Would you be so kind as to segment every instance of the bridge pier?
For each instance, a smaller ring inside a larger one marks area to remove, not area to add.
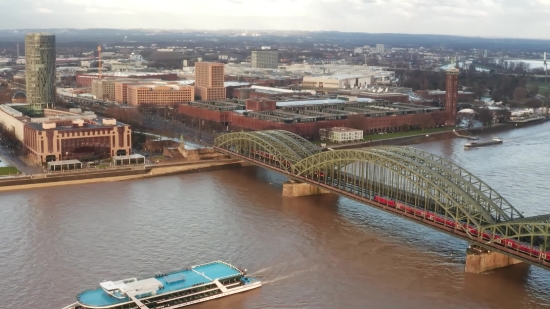
[[[296,197],[313,195],[331,193],[328,191],[307,183],[303,183],[290,180],[284,183],[283,184],[283,189],[282,193],[283,197]]]
[[[492,270],[517,264],[523,262],[500,253],[496,252],[489,251],[483,248],[474,245],[470,245],[466,252],[465,272],[478,274],[486,272]]]

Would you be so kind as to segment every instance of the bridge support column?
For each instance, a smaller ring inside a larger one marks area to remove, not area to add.
[[[283,197],[296,197],[313,195],[331,193],[328,191],[307,183],[303,183],[291,181],[283,183],[283,191],[282,193]]]
[[[517,264],[523,262],[500,253],[496,252],[492,252],[480,247],[471,244],[467,250],[466,255],[465,272],[478,274],[486,272],[492,270]]]

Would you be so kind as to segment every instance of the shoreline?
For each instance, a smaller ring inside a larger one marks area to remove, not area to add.
[[[223,159],[225,160],[187,162],[157,166],[146,166],[142,169],[135,169],[116,171],[108,171],[96,173],[84,172],[61,174],[55,174],[48,178],[48,174],[34,175],[32,177],[5,179],[0,178],[0,192],[6,192],[10,191],[61,186],[108,182],[112,182],[133,180],[180,174],[186,174],[219,170],[239,167],[243,164],[241,160],[233,159]]]
[[[514,123],[505,123],[490,127],[473,129],[459,129],[447,131],[431,133],[421,133],[414,135],[377,140],[370,142],[363,142],[355,144],[348,144],[329,146],[328,147],[336,150],[361,148],[377,146],[402,146],[411,145],[447,139],[458,138],[454,133],[468,132],[475,135],[480,134],[494,133],[523,128],[536,125],[542,124],[550,120],[550,119],[542,119],[538,121],[529,122],[518,125]]]

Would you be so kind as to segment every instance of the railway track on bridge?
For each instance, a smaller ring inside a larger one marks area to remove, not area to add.
[[[429,153],[408,147],[372,147],[367,149],[339,150],[325,152],[300,137],[284,131],[234,132],[216,138],[214,148],[218,151],[241,158],[255,164],[283,174],[294,180],[310,184],[379,209],[408,219],[454,236],[486,249],[504,254],[515,259],[550,270],[550,215],[526,218],[503,197],[474,175],[453,163]]]

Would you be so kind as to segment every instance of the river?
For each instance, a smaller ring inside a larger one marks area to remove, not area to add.
[[[328,195],[289,199],[281,198],[281,187],[285,177],[257,167],[154,178],[125,182],[92,184],[0,193],[0,276],[4,282],[0,285],[1,309],[43,308],[59,309],[73,302],[80,291],[97,287],[100,281],[146,276],[220,259],[248,269],[250,274],[264,281],[263,288],[197,305],[192,308],[416,308],[548,308],[550,304],[550,273],[535,267],[518,265],[481,275],[463,273],[466,242],[344,198]],[[505,144],[466,151],[462,147],[466,140],[453,139],[414,146],[451,159],[486,181],[526,215],[550,213],[548,184],[550,144],[550,122],[499,134]]]

